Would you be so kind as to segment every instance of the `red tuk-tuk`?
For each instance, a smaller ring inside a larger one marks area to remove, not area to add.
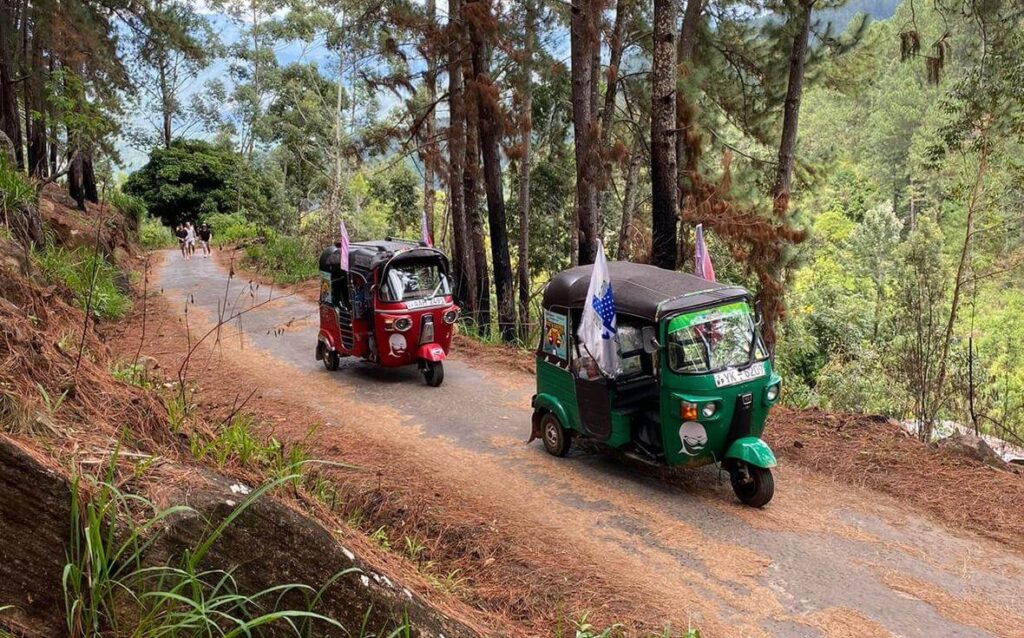
[[[341,244],[329,247],[320,255],[319,266],[321,278],[320,303],[320,325],[315,356],[331,371],[338,369],[341,356],[357,357],[388,367],[417,364],[429,386],[440,386],[444,377],[443,362],[449,350],[455,322],[460,313],[453,301],[448,275],[448,260],[441,251],[416,242],[389,240],[353,243],[349,247],[347,270],[343,270]]]

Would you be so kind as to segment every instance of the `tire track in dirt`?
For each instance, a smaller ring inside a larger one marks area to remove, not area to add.
[[[948,612],[951,600],[967,605],[979,595],[991,595],[1008,614],[1024,614],[1024,602],[1004,593],[1021,587],[1011,575],[1024,569],[1024,559],[984,539],[955,534],[899,509],[898,505],[869,491],[841,488],[798,468],[780,467],[776,500],[765,510],[754,512],[737,504],[714,470],[679,472],[636,467],[606,453],[582,449],[561,460],[546,456],[538,446],[521,445],[528,433],[532,378],[506,370],[493,372],[452,359],[444,387],[427,389],[413,369],[390,371],[347,361],[340,372],[330,376],[313,359],[315,305],[292,295],[249,312],[223,335],[217,357],[241,376],[233,382],[243,388],[261,387],[264,399],[320,416],[324,423],[311,447],[314,455],[344,461],[356,446],[384,452],[382,458],[360,457],[360,461],[394,474],[392,482],[442,494],[448,502],[433,503],[488,529],[480,535],[503,541],[502,556],[482,557],[470,584],[483,592],[476,602],[508,620],[510,634],[536,635],[557,610],[536,608],[540,604],[576,606],[563,612],[593,610],[600,618],[646,625],[684,627],[692,620],[708,636],[835,636],[844,619],[904,636],[1010,636],[1003,624],[974,625]],[[267,288],[249,292],[241,281],[225,289],[227,275],[212,261],[176,262],[172,257],[156,274],[171,313],[190,297],[190,324],[209,326],[226,300],[251,304],[267,298]],[[930,596],[908,596],[901,584],[879,574],[868,562],[881,563],[935,589]],[[516,592],[492,592],[502,581],[486,571],[510,569],[508,588],[521,588],[522,605],[515,604]],[[954,558],[964,552],[1004,559],[997,570],[980,561],[959,565]],[[297,423],[285,423],[274,434],[302,439],[306,434]],[[931,547],[920,549],[921,529]],[[203,385],[201,365],[192,365]]]

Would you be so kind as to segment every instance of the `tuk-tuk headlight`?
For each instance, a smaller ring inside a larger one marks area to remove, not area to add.
[[[443,319],[446,324],[453,324],[458,318],[459,312],[457,308],[453,308],[446,311],[443,315]]]
[[[680,407],[680,415],[683,421],[696,421],[698,417],[698,411],[697,404],[686,401],[682,401]]]
[[[716,414],[717,410],[717,406],[714,402],[710,402],[703,405],[701,413],[704,418],[710,418]]]
[[[776,383],[769,387],[766,392],[766,397],[768,401],[775,401],[779,397],[780,393],[780,384]]]
[[[412,326],[412,319],[408,317],[399,317],[394,320],[394,329],[400,332],[404,332],[409,330]]]

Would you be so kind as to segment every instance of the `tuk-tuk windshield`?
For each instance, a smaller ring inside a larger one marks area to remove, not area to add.
[[[382,300],[390,302],[399,302],[451,294],[450,288],[447,278],[437,262],[428,261],[418,262],[401,262],[391,265],[387,270],[380,294]]]
[[[736,302],[696,312],[684,314],[671,319],[668,326],[667,353],[669,366],[674,372],[689,373],[707,373],[745,365],[754,361],[767,358],[767,351],[757,330],[749,306],[744,302]]]

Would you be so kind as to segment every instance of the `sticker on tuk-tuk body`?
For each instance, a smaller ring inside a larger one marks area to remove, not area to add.
[[[698,456],[702,454],[708,442],[708,438],[707,433],[703,425],[698,422],[690,421],[686,421],[680,427],[679,434],[682,445],[680,453],[690,456]]]
[[[394,333],[389,337],[389,356],[396,358],[400,358],[406,355],[407,343],[406,339],[402,334]]]
[[[758,362],[745,369],[741,370],[734,368],[730,368],[714,374],[714,379],[716,388],[740,384],[766,375],[766,367],[764,362]]]
[[[751,315],[750,307],[744,302],[735,302],[701,311],[685,314],[672,318],[668,327],[668,332],[672,333],[702,324],[720,320],[738,315]]]
[[[554,356],[562,360],[567,360],[567,316],[547,310],[545,310],[544,315],[543,352]]]
[[[331,289],[331,281],[332,277],[330,272],[320,271],[321,277],[320,295],[323,302],[329,304],[333,304]]]

